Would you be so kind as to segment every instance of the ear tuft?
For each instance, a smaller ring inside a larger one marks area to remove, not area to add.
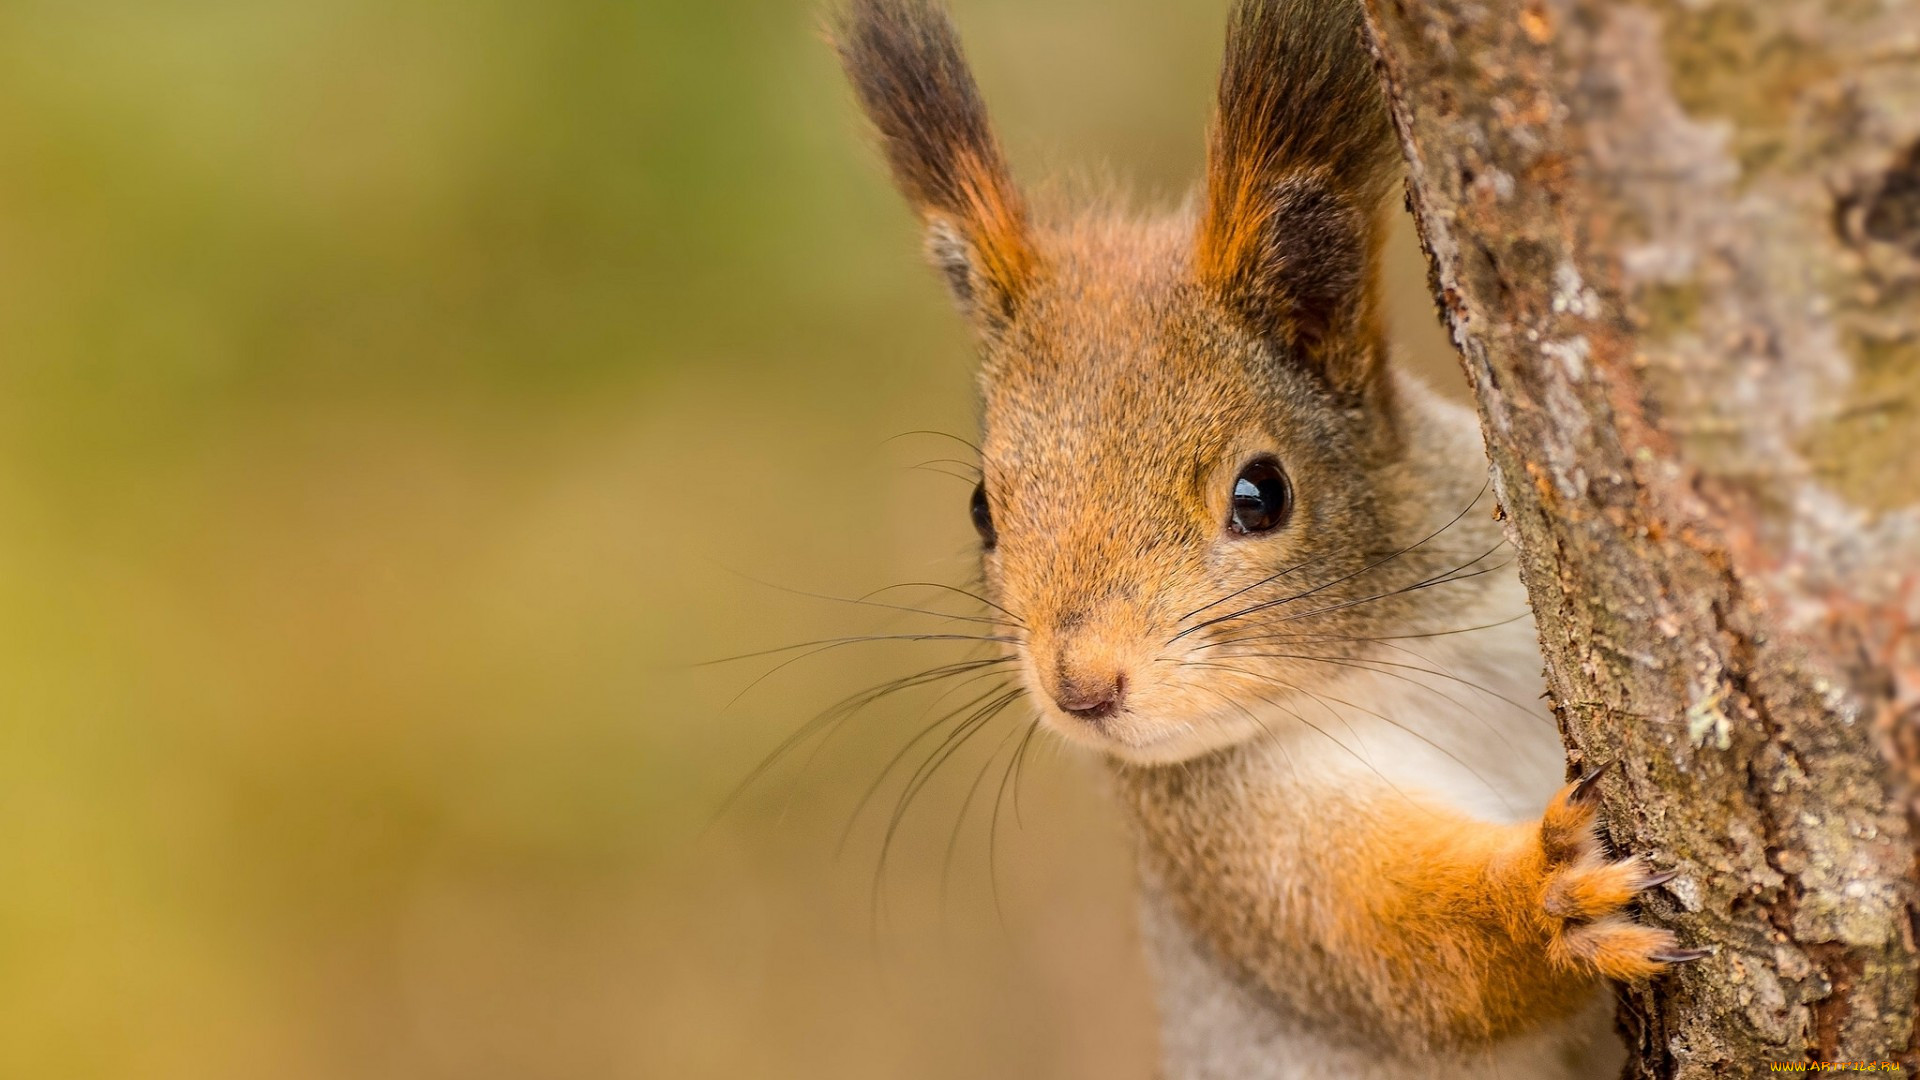
[[[991,323],[1008,319],[1035,270],[1025,208],[987,121],[986,111],[952,25],[943,10],[927,0],[852,0],[831,35],[861,105],[876,128],[896,183],[927,226],[929,252],[965,308]]]
[[[1206,203],[1195,257],[1200,279],[1259,334],[1284,343],[1342,392],[1361,392],[1377,377],[1381,349],[1373,276],[1383,223],[1378,210],[1397,173],[1398,155],[1362,27],[1359,0],[1238,0],[1231,17],[1209,149]]]

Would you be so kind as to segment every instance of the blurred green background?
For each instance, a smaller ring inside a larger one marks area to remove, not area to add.
[[[858,595],[893,582],[968,580],[967,484],[914,466],[967,452],[917,429],[971,434],[971,354],[843,92],[810,3],[790,0],[271,0],[9,1],[0,10],[0,1076],[81,1078],[1148,1077],[1153,1049],[1150,1000],[1134,937],[1126,848],[1090,767],[1038,739],[989,855],[986,797],[959,811],[975,777],[998,783],[1023,716],[1006,715],[940,772],[905,817],[872,907],[881,837],[913,756],[857,819],[858,798],[926,717],[933,692],[872,709],[815,755],[790,758],[714,822],[726,793],[789,731],[842,693],[960,654],[940,647],[861,646],[799,662],[750,687],[773,659],[699,668],[700,661],[826,636],[941,624],[782,591]],[[1177,202],[1195,176],[1225,0],[956,0],[959,20],[1019,172],[1126,175],[1145,205]],[[1410,240],[1396,248],[1397,317],[1423,358],[1452,381]]]

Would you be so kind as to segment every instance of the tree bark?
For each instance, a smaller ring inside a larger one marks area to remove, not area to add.
[[[1642,917],[1713,953],[1648,985],[1624,989],[1620,1014],[1637,1077],[1749,1076],[1776,1062],[1876,1060],[1916,1067],[1917,903],[1915,778],[1920,775],[1920,248],[1920,0],[1366,0],[1372,37],[1409,164],[1409,195],[1432,265],[1434,288],[1476,395],[1495,482],[1540,627],[1551,693],[1576,770],[1618,762],[1605,787],[1611,841],[1681,876],[1647,896]]]

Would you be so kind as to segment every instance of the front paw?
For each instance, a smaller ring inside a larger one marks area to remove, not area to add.
[[[1623,909],[1640,892],[1671,880],[1677,872],[1654,873],[1639,856],[1610,861],[1598,833],[1598,779],[1609,769],[1606,764],[1566,787],[1552,798],[1539,827],[1544,862],[1538,897],[1538,914],[1547,935],[1548,959],[1557,966],[1591,972],[1611,979],[1638,980],[1657,974],[1669,966],[1706,956],[1706,950],[1683,949],[1671,932],[1634,923]]]

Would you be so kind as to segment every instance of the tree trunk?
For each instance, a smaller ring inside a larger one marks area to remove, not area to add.
[[[1917,1065],[1916,778],[1920,776],[1920,234],[1920,0],[1366,0],[1376,48],[1410,167],[1410,197],[1432,264],[1435,289],[1476,394],[1496,487],[1538,619],[1556,711],[1577,768],[1617,761],[1605,793],[1612,842],[1681,876],[1647,896],[1642,917],[1713,953],[1622,997],[1635,1077],[1750,1076],[1778,1062],[1869,1060]]]

